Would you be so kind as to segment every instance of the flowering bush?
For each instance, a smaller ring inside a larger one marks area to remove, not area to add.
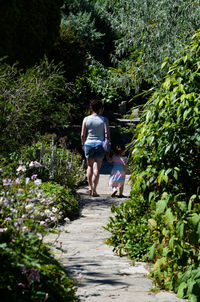
[[[86,175],[83,165],[83,162],[81,157],[78,153],[74,153],[66,149],[65,146],[57,146],[54,142],[55,138],[51,136],[52,137],[44,137],[43,140],[36,143],[31,146],[27,146],[21,150],[20,158],[22,162],[28,162],[28,168],[25,174],[29,177],[34,174],[35,174],[44,181],[54,181],[72,190],[83,182],[85,181]]]
[[[54,257],[49,247],[42,241],[50,226],[56,226],[60,223],[69,222],[69,218],[64,216],[68,214],[72,216],[78,213],[78,205],[71,191],[55,183],[43,183],[34,173],[30,178],[24,175],[29,168],[25,165],[21,165],[16,169],[17,177],[6,177],[6,168],[1,168],[0,185],[1,192],[0,195],[0,258],[1,263],[0,274],[0,292],[2,292],[6,301],[27,301],[29,298],[32,301],[75,301],[75,296],[74,283],[68,279],[65,269]],[[41,164],[34,162],[30,165],[39,168]]]

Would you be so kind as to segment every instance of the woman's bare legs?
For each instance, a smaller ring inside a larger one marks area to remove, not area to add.
[[[97,194],[96,190],[99,180],[99,176],[100,170],[102,163],[103,159],[94,159],[93,168],[92,184],[93,192],[93,196],[97,196]]]
[[[93,173],[93,169],[94,159],[90,158],[91,159],[87,159],[87,175],[89,190],[89,194],[92,195],[93,190],[92,179]]]
[[[98,196],[97,195],[96,189],[98,184],[99,178],[99,174],[103,159],[96,159],[91,158],[87,159],[87,175],[89,190],[90,195],[94,196]]]

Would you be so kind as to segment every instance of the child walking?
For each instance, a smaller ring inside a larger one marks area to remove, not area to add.
[[[119,193],[118,197],[120,197],[121,198],[125,196],[123,195],[124,185],[126,173],[128,173],[128,170],[126,165],[127,161],[127,157],[125,155],[125,146],[123,145],[119,145],[115,147],[114,154],[112,157],[112,159],[110,160],[113,164],[113,167],[110,176],[109,183],[109,187],[111,187],[113,191],[111,195],[111,197],[116,197],[114,196],[118,193],[117,192],[119,188]]]

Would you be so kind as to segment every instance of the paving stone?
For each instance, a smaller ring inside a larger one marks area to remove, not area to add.
[[[101,172],[98,188],[99,197],[95,198],[88,196],[86,187],[79,188],[81,210],[80,217],[63,227],[58,241],[61,241],[64,249],[68,249],[66,254],[56,250],[55,252],[57,257],[65,266],[71,277],[77,280],[77,294],[82,302],[176,302],[181,302],[186,300],[178,299],[174,293],[162,291],[158,293],[151,292],[153,285],[151,280],[147,276],[150,267],[146,263],[138,262],[133,266],[131,260],[124,257],[116,256],[113,251],[113,247],[109,246],[104,243],[106,239],[110,236],[110,233],[103,228],[107,223],[112,214],[110,209],[111,205],[118,205],[126,199],[112,198],[110,196],[111,192],[108,186],[110,168],[108,164],[104,162]],[[129,176],[126,176],[124,194],[129,197],[130,187]],[[56,236],[52,234],[48,236],[48,241],[54,241]]]

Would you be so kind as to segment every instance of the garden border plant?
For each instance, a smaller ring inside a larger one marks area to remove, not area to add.
[[[65,267],[55,259],[53,253],[50,248],[52,245],[64,252],[62,248],[62,242],[59,241],[59,231],[57,231],[57,226],[61,231],[61,226],[75,217],[79,212],[79,207],[77,199],[76,187],[83,178],[83,170],[81,157],[77,154],[73,154],[68,150],[56,146],[46,138],[43,143],[37,143],[21,149],[21,153],[12,153],[10,158],[1,158],[0,183],[1,192],[0,197],[1,216],[0,219],[0,235],[1,265],[1,279],[0,292],[8,301],[27,301],[28,298],[32,301],[77,301],[76,292],[76,286],[75,282],[69,279]],[[44,238],[49,232],[58,233],[54,243],[44,243]],[[63,185],[59,184],[60,179],[64,177],[69,179],[64,179]],[[53,175],[51,168],[53,165]]]
[[[154,263],[153,269],[150,274],[156,284],[161,288],[175,291],[180,298],[187,298],[192,302],[198,302],[200,297],[200,272],[199,268],[200,260],[199,248],[200,234],[199,195],[200,171],[199,161],[200,149],[200,129],[199,125],[200,115],[200,62],[199,58],[200,50],[200,31],[197,31],[190,45],[183,50],[179,59],[170,65],[166,59],[162,66],[168,65],[168,72],[160,88],[153,93],[145,107],[141,123],[137,128],[137,133],[129,147],[132,152],[130,157],[132,173],[132,192],[131,199],[113,210],[116,214],[115,218],[111,218],[107,228],[112,234],[110,241],[119,252],[123,251],[131,258],[149,261]],[[139,227],[141,220],[143,227]],[[142,232],[145,227],[147,232]]]

